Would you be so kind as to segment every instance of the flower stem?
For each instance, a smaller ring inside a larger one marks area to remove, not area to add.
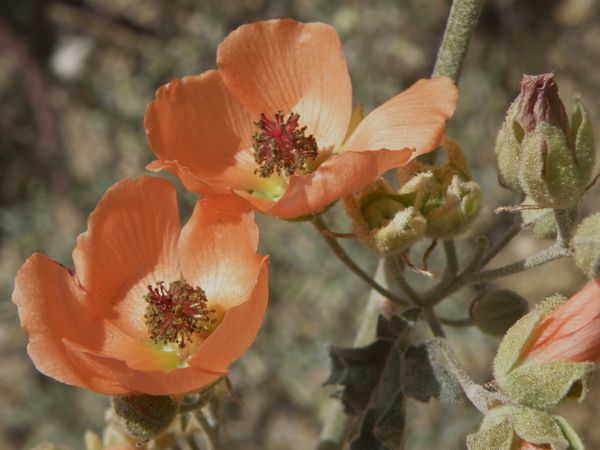
[[[443,40],[438,52],[437,58],[433,72],[433,76],[448,76],[455,83],[457,83],[469,43],[476,26],[483,3],[483,0],[454,0],[449,15],[444,34]]]
[[[397,296],[377,282],[354,262],[337,240],[337,239],[327,234],[321,233],[321,230],[328,229],[320,216],[316,216],[312,222],[335,255],[354,273],[369,285],[370,287],[396,304],[400,306],[410,306],[409,302]]]
[[[351,418],[345,414],[342,403],[337,399],[332,401],[321,432],[317,450],[341,450]],[[353,346],[357,347],[366,345],[373,341],[375,337],[377,323],[381,310],[381,303],[382,299],[377,291],[371,291],[368,302],[363,313],[361,323],[353,343]],[[384,260],[380,259],[374,279],[380,283],[385,283],[385,275]]]

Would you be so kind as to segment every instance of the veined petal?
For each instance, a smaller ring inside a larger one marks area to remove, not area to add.
[[[78,347],[96,350],[101,349],[103,332],[102,325],[92,320],[92,314],[86,309],[87,294],[79,284],[77,277],[61,265],[42,254],[36,253],[31,256],[20,269],[17,275],[12,299],[17,306],[22,327],[29,337],[28,352],[37,369],[41,372],[65,383],[99,391],[118,389],[118,385],[107,371],[97,371],[93,365],[86,364],[79,351],[74,351],[69,344],[76,343]]]
[[[179,221],[175,187],[167,180],[149,177],[120,181],[107,190],[88,220],[88,231],[79,236],[73,254],[76,270],[83,287],[90,293],[94,308],[100,316],[111,321],[134,338],[141,340],[148,336],[143,316],[146,306],[144,299],[148,285],[161,281],[177,280],[181,276],[177,252],[177,243],[179,235]]]
[[[243,355],[254,341],[259,330],[266,310],[268,298],[268,275],[267,271],[268,257],[263,257],[258,275],[255,279],[255,284],[249,296],[241,303],[227,311],[221,323],[198,349],[197,353],[188,361],[191,367],[211,368],[209,370],[226,371],[231,363]]]
[[[239,102],[229,94],[217,71],[211,70],[197,76],[189,76],[179,80],[175,80],[161,87],[156,93],[156,98],[146,109],[144,123],[149,144],[156,156],[162,160],[176,160],[204,182],[241,189],[255,189],[263,183],[262,179],[253,173],[256,166],[251,149],[254,128],[251,116]]]
[[[356,151],[385,149],[396,150],[407,148],[416,149],[413,158],[430,151],[438,146],[444,133],[445,122],[454,112],[458,96],[458,92],[456,87],[448,77],[439,77],[437,78],[420,80],[403,92],[395,96],[373,111],[361,121],[353,133],[343,145],[342,151]]]
[[[594,280],[589,283],[556,310],[548,315],[540,324],[530,340],[530,345],[524,352],[524,363],[529,364],[537,364],[552,361],[570,361],[579,362],[600,360],[600,280]]]
[[[337,200],[364,187],[390,169],[400,166],[409,161],[412,153],[411,148],[398,151],[387,150],[358,152],[350,151],[335,155],[328,159],[314,172],[308,175],[298,176],[292,176],[285,194],[276,202],[269,202],[244,192],[237,192],[257,209],[267,214],[285,218],[297,218],[314,212],[318,212]]]
[[[258,229],[254,220],[254,214],[249,204],[231,195],[206,198],[197,202],[191,217],[182,230],[179,242],[179,254],[184,276],[191,285],[198,285],[205,291],[211,307],[220,306],[223,310],[227,310],[248,298],[256,282],[256,277],[263,258],[256,254],[258,242]]]
[[[250,112],[253,120],[257,120],[262,112],[270,116],[279,111],[286,114],[292,111],[300,115],[301,126],[307,126],[307,133],[314,135],[320,147],[325,148],[337,146],[341,143],[348,125],[352,109],[351,102],[351,84],[346,63],[336,31],[330,26],[319,23],[304,24],[288,19],[264,21],[241,26],[230,34],[217,48],[217,66],[228,89]]]

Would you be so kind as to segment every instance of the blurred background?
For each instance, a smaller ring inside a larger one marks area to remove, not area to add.
[[[106,188],[121,178],[146,174],[143,166],[153,159],[145,140],[142,121],[145,107],[158,87],[169,80],[214,68],[216,46],[231,30],[244,23],[269,18],[291,17],[303,21],[320,21],[333,25],[341,36],[353,83],[354,100],[370,109],[431,72],[451,1],[447,0],[382,0],[378,1],[278,0],[0,0],[0,341],[0,449],[28,449],[46,440],[73,449],[82,449],[84,430],[102,431],[108,398],[61,384],[38,373],[25,353],[26,337],[20,329],[16,309],[10,301],[16,270],[33,251],[41,251],[72,268],[71,253],[77,235],[85,230],[87,216]],[[343,268],[309,225],[290,223],[260,216],[262,252],[271,254],[271,303],[259,338],[247,355],[233,367],[232,382],[243,401],[227,403],[224,448],[251,450],[313,449],[333,388],[321,386],[328,372],[327,345],[350,345],[368,294],[366,286]],[[463,145],[484,192],[483,209],[471,235],[485,233],[494,240],[511,221],[510,214],[494,215],[495,207],[515,201],[511,193],[498,186],[493,155],[494,138],[508,104],[517,94],[521,75],[554,71],[564,101],[570,111],[572,93],[580,92],[600,136],[600,8],[595,0],[487,0],[460,79],[460,104],[448,132]],[[463,449],[465,435],[476,429],[482,417],[466,402],[445,406],[433,401],[428,404],[408,403],[407,449]],[[501,281],[533,302],[555,292],[571,295],[585,280],[566,260]],[[489,381],[496,341],[474,329],[450,330],[450,339],[477,382]],[[599,384],[587,402],[579,406],[568,405],[561,410],[586,440],[589,449],[600,448],[600,429],[587,427],[598,412]],[[523,232],[491,266],[510,262],[549,245]],[[351,254],[370,272],[375,268],[376,258],[355,244],[348,243]],[[469,293],[460,293],[445,307],[448,315],[463,316]],[[348,231],[341,207],[330,212],[333,227]],[[587,196],[586,211],[598,210],[598,187]],[[195,198],[182,192],[182,217],[186,219]],[[470,242],[461,242],[462,255],[469,255]]]

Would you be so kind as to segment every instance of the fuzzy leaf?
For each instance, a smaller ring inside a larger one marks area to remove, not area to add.
[[[433,346],[434,340],[417,346],[410,346],[406,351],[404,355],[404,361],[405,361],[403,374],[404,382],[404,394],[417,400],[423,402],[427,402],[433,397],[444,402],[451,402],[460,400],[461,391],[460,387],[453,376],[443,367],[434,360]]]

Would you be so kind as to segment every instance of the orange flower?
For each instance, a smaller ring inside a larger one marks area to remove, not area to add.
[[[549,450],[550,448],[549,446],[545,445],[540,446],[527,441],[521,441],[519,448],[519,450]]]
[[[17,273],[13,298],[18,307],[22,327],[29,336],[28,352],[38,370],[65,383],[87,388],[104,394],[141,393],[156,395],[185,393],[201,388],[227,374],[227,367],[245,352],[255,338],[265,311],[268,293],[267,276],[267,258],[256,254],[258,234],[252,211],[247,205],[232,196],[198,201],[189,222],[180,230],[175,187],[164,179],[143,177],[119,182],[107,191],[89,218],[88,231],[79,237],[73,253],[75,272],[39,253],[31,256]]]
[[[583,362],[600,360],[600,280],[593,280],[557,309],[545,317],[535,329],[521,358],[522,364],[540,364],[555,361]]]
[[[454,112],[458,90],[447,77],[422,80],[377,108],[356,126],[356,120],[351,121],[352,109],[351,84],[339,38],[332,27],[318,23],[304,24],[289,20],[271,20],[242,26],[230,34],[217,48],[217,69],[173,81],[160,88],[146,111],[145,126],[149,144],[158,159],[147,166],[152,171],[165,170],[177,174],[188,190],[200,193],[234,192],[264,213],[285,218],[293,218],[321,210],[338,199],[362,188],[385,172],[435,148],[443,135],[445,122]]]

